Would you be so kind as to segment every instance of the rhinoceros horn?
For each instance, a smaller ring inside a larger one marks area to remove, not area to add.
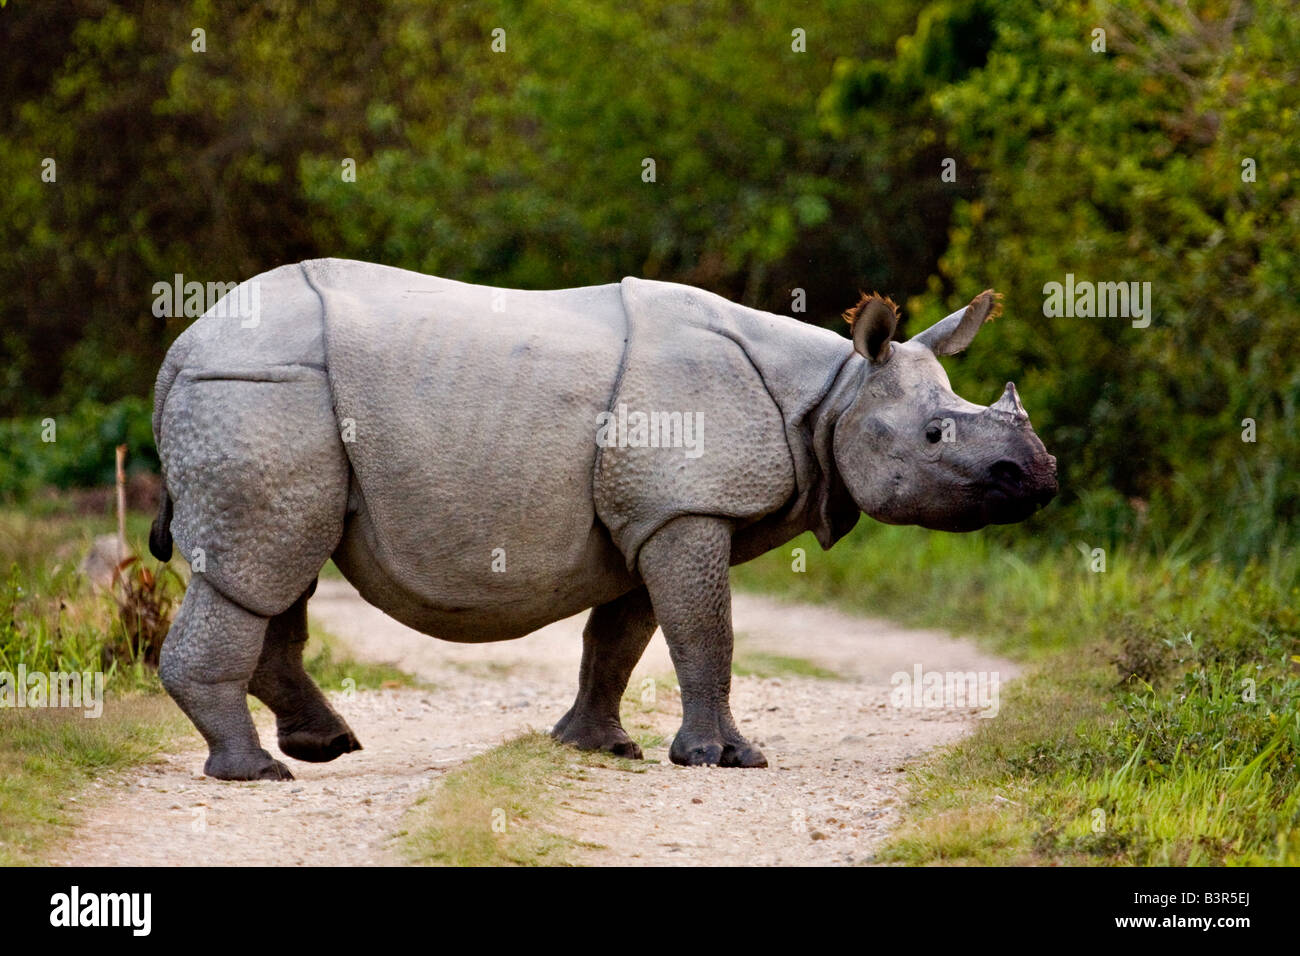
[[[991,410],[1008,414],[1019,420],[1027,420],[1028,416],[1020,400],[1014,383],[1008,381],[1002,395],[997,402],[990,406]]]

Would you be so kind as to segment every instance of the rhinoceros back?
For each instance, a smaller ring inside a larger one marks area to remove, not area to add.
[[[378,265],[344,260],[315,260],[302,265],[322,304],[325,356],[337,419],[355,479],[357,515],[344,542],[354,564],[350,575],[366,595],[406,622],[456,638],[458,617],[471,629],[523,631],[591,604],[593,589],[619,591],[626,583],[599,580],[610,545],[595,516],[592,489],[597,415],[608,407],[623,356],[625,321],[618,285],[540,292],[476,286]]]
[[[825,395],[852,350],[846,338],[796,320],[747,308],[702,290],[678,284],[628,278],[622,281],[623,304],[628,324],[628,346],[614,402],[621,411],[693,416],[697,442],[691,453],[656,442],[602,448],[596,465],[595,498],[597,513],[631,568],[642,544],[656,530],[680,515],[700,514],[731,518],[739,528],[782,510],[801,511],[817,469],[807,417]]]

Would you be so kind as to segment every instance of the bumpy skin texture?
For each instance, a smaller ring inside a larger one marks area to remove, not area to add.
[[[647,589],[641,587],[613,601],[593,609],[584,631],[578,695],[573,707],[556,724],[552,734],[559,740],[588,750],[606,750],[626,758],[641,759],[641,748],[628,737],[621,725],[619,705],[631,674],[654,632],[656,621]]]
[[[262,749],[246,703],[247,688],[260,658],[268,621],[218,593],[204,576],[195,575],[163,647],[159,672],[165,688],[200,731],[210,748],[204,772],[216,778],[242,780],[293,779],[287,768]]]
[[[345,753],[363,749],[355,735],[328,702],[304,669],[303,653],[308,637],[306,606],[314,587],[301,597],[286,611],[270,620],[260,657],[249,684],[248,692],[262,700],[277,716],[278,743],[282,752],[296,759],[311,762],[327,762]]]
[[[621,694],[657,622],[664,629],[683,690],[684,722],[669,754],[676,763],[766,766],[765,757],[739,734],[729,709],[732,639],[727,569],[811,529],[828,548],[866,511],[882,519],[962,527],[1023,517],[1054,491],[1054,469],[1011,390],[990,410],[954,397],[934,356],[964,348],[987,313],[971,306],[886,356],[893,325],[866,338],[881,354],[860,353],[834,333],[743,307],[690,287],[632,279],[605,286],[547,292],[490,289],[361,262],[318,259],[256,276],[261,311],[256,322],[210,311],[177,339],[158,376],[154,422],[167,489],[150,545],[162,557],[175,542],[192,566],[194,579],[162,652],[163,683],[210,743],[207,773],[227,779],[286,779],[290,772],[261,748],[244,699],[251,691],[276,712],[281,751],[302,760],[330,760],[361,745],[301,668],[307,600],[319,569],[330,555],[367,600],[418,630],[456,642],[510,639],[589,607],[578,696],[553,733],[574,745],[640,756],[618,720]],[[597,446],[597,417],[620,406],[643,412],[690,413],[703,421],[701,454],[688,456],[682,447]],[[960,416],[963,441],[937,448],[921,436],[938,413]]]
[[[768,766],[763,754],[738,733],[729,705],[733,638],[728,570],[730,565],[731,522],[714,517],[686,516],[674,519],[652,536],[642,549],[639,563],[667,641],[682,692],[684,721],[670,748],[670,759],[679,764],[754,767]]]
[[[818,469],[808,433],[811,416],[853,353],[846,340],[826,330],[740,306],[701,290],[670,283],[625,279],[621,285],[629,327],[626,359],[613,404],[640,411],[690,411],[703,415],[703,454],[691,459],[678,450],[649,447],[602,448],[595,477],[596,511],[631,566],[646,539],[675,516],[705,514],[737,519],[742,526],[790,507],[814,482]]]

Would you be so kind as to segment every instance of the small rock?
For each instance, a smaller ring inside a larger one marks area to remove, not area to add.
[[[79,570],[96,588],[105,589],[111,587],[120,561],[126,556],[119,551],[119,543],[116,534],[96,536],[89,551],[79,566]]]

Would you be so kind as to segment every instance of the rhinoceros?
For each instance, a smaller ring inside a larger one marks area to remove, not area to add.
[[[303,668],[307,600],[330,557],[367,601],[420,632],[460,643],[510,640],[588,608],[576,701],[552,730],[559,741],[639,759],[641,751],[620,725],[619,699],[657,624],[664,632],[681,688],[684,718],[669,751],[675,764],[764,767],[767,758],[739,732],[730,709],[732,634],[728,569],[811,530],[824,549],[847,533],[863,512],[880,521],[959,531],[1026,519],[1056,493],[1055,462],[1032,429],[1012,383],[991,407],[956,397],[937,358],[963,350],[999,306],[991,290],[906,342],[893,341],[898,315],[891,301],[872,294],[847,311],[852,337],[743,306],[690,286],[633,278],[598,286],[544,292],[495,289],[363,262],[324,258],[280,267],[257,276],[229,294],[259,305],[254,314],[218,303],[176,339],[158,374],[153,422],[165,488],[149,547],[163,561],[177,544],[194,571],[160,658],[161,681],[210,745],[204,772],[220,779],[292,779],[288,768],[262,748],[246,702],[250,692],[274,711],[280,751],[302,761],[329,761],[361,745]]]

